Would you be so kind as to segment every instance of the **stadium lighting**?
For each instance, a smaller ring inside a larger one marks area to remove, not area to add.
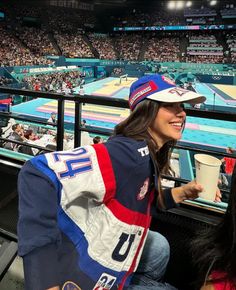
[[[184,1],[177,1],[176,4],[176,9],[182,9],[184,6]]]
[[[192,6],[192,2],[191,1],[187,1],[186,3],[186,7],[191,7]]]
[[[217,4],[217,1],[216,0],[212,0],[211,2],[210,0],[210,5],[213,6]]]
[[[169,1],[168,4],[168,8],[171,9],[175,9],[175,3],[176,5],[175,1]]]

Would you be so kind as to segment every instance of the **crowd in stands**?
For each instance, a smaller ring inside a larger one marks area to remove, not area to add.
[[[4,76],[0,76],[0,86],[6,86],[12,83],[13,81],[13,80],[8,78]]]
[[[119,58],[122,60],[138,60],[140,49],[142,46],[144,38],[139,34],[121,34],[115,38],[116,47],[119,48],[119,54],[120,52]]]
[[[234,32],[232,33],[230,33],[226,35],[226,42],[228,46],[231,57],[232,64],[236,62],[236,33]]]
[[[3,66],[10,66],[31,65],[48,64],[52,62],[48,60],[44,57],[40,55],[32,53],[29,48],[26,48],[20,40],[16,38],[12,32],[13,31],[4,26],[6,25],[0,23],[0,40],[1,44],[0,49],[0,65]]]
[[[78,33],[64,33],[56,31],[54,36],[64,56],[73,58],[77,57],[86,58],[94,58],[95,56],[92,51],[92,48],[97,51],[101,59],[111,59],[130,60],[134,61],[146,59],[146,60],[169,61],[180,61],[180,56],[184,51],[180,49],[180,43],[187,35],[184,33],[178,36],[173,35],[169,37],[156,34],[150,37],[139,33],[121,33],[114,36],[94,34],[90,33],[88,38],[79,31]],[[45,32],[34,28],[27,28],[17,36],[4,26],[0,26],[0,39],[2,42],[0,49],[0,58],[1,66],[13,66],[28,65],[49,64],[53,62],[49,60],[44,56],[56,54],[56,51]],[[217,42],[217,40],[213,35],[193,36],[189,37],[189,43],[186,52],[187,61],[200,62],[200,61],[217,63],[226,62],[230,62],[225,58],[223,46]],[[230,57],[235,61],[236,49],[235,35],[233,34],[226,38]]]
[[[93,46],[97,51],[98,52],[101,59],[116,59],[117,57],[114,46],[112,40],[108,35],[104,34],[98,34],[90,33],[89,36],[89,38]]]
[[[197,35],[193,35],[193,34],[189,36],[189,43],[187,49],[187,56],[186,61],[189,62],[195,62],[200,63],[198,62],[206,63],[210,62],[211,63],[225,63],[226,59],[223,52],[223,47],[221,44],[217,43],[217,40],[215,36],[211,34],[207,33],[203,34]]]
[[[212,8],[208,7],[201,6],[200,8],[195,8],[191,7],[185,8],[184,12],[184,16],[186,17],[203,16],[216,16],[217,14],[216,10]]]
[[[162,8],[161,10],[159,6],[157,10],[153,9],[151,11],[145,12],[134,9],[131,10],[127,10],[122,16],[116,18],[112,17],[114,21],[114,26],[124,27],[124,26],[128,27],[129,26],[148,26],[171,25],[183,25],[184,23],[184,17],[180,15],[179,15],[177,11],[170,19],[170,17],[169,13],[163,9]]]
[[[70,11],[70,13],[64,13],[63,10],[65,9],[58,7],[57,9],[51,8],[47,11],[48,19],[48,25],[52,31],[61,31],[62,33],[67,32],[73,32],[75,29],[75,23],[77,19],[76,11]],[[53,18],[49,16],[53,14]],[[77,27],[81,27],[79,26],[77,25]]]
[[[186,58],[186,62],[193,63],[223,63],[225,58],[223,57],[225,56],[211,55],[188,55]]]
[[[60,72],[48,74],[43,74],[35,75],[24,77],[22,83],[25,89],[34,90],[36,91],[53,92],[69,94],[73,92],[73,88],[77,87],[81,84],[82,80],[82,77],[81,72],[77,71],[72,71],[68,72]]]
[[[54,31],[67,32],[72,32],[79,28],[82,30],[86,27],[94,27],[96,23],[96,18],[94,14],[90,11],[83,10],[83,11],[76,9],[72,9],[68,8],[66,14],[65,12],[65,8],[61,7],[49,7],[47,10],[48,27],[50,27],[50,30]],[[53,15],[53,17],[50,16]]]
[[[233,4],[226,4],[224,8],[220,10],[220,13],[222,17],[222,19],[227,18],[232,18],[230,17],[234,18],[236,14],[236,5],[235,8]]]
[[[45,7],[43,7],[39,5],[34,6],[28,5],[22,5],[22,3],[17,2],[11,3],[7,1],[6,1],[3,6],[3,7],[0,6],[5,13],[8,21],[11,22],[13,21],[20,22],[18,21],[22,22],[24,17],[28,17],[39,18],[42,16],[45,11]]]
[[[25,8],[20,5],[13,5],[12,10],[6,6],[5,12],[7,16],[5,20],[0,23],[0,39],[1,43],[0,52],[0,62],[1,66],[43,65],[53,63],[44,56],[51,55],[62,55],[73,58],[77,57],[88,58],[115,59],[137,61],[145,60],[170,61],[185,61],[185,56],[187,61],[199,62],[203,61],[204,63],[211,62],[216,63],[235,62],[236,53],[235,34],[232,33],[219,41],[214,35],[206,34],[200,35],[196,32],[188,33],[183,32],[176,37],[174,31],[170,37],[165,37],[160,31],[158,36],[156,35],[150,37],[148,33],[141,32],[133,33],[120,33],[111,35],[105,34],[88,33],[84,31],[86,25],[91,28],[96,24],[95,14],[90,11],[83,11],[68,8],[69,13],[65,13],[64,7],[48,7],[47,11],[42,7],[27,7]],[[123,26],[132,25],[138,26],[153,25],[181,25],[185,15],[179,13],[171,16],[165,9],[149,11],[141,11],[133,9],[128,11],[121,17],[115,19]],[[28,28],[24,24],[24,18],[29,16],[39,19],[41,26]],[[200,8],[200,12],[207,15],[214,12],[212,9]],[[184,40],[188,34],[190,34],[188,48],[185,49],[183,44]],[[192,8],[185,10],[187,16],[198,12]],[[222,44],[224,40],[227,41],[225,48]]]
[[[45,127],[35,126],[24,124],[16,123],[14,119],[13,125],[9,126],[8,135],[3,137],[8,139],[8,141],[1,143],[1,147],[9,150],[26,154],[31,155],[36,155],[40,154],[45,153],[47,149],[56,151],[57,145],[56,129],[49,125]],[[88,132],[82,131],[81,134],[81,144],[82,146],[91,144],[102,143],[103,141],[102,137],[99,136],[91,137]],[[63,150],[69,150],[74,148],[74,135],[68,132],[64,134],[63,145]],[[27,144],[39,146],[38,148],[27,146]],[[15,143],[11,141],[16,141],[22,143]]]
[[[61,33],[57,31],[54,35],[56,40],[62,51],[62,54],[67,57],[74,58],[78,57],[85,58],[85,57],[89,58],[94,57],[94,56],[90,48],[83,38],[83,36],[79,31],[75,33]]]
[[[144,59],[147,60],[163,61],[164,62],[169,61],[178,62],[179,60],[180,49],[179,46],[179,38],[169,37],[162,37],[154,36],[153,38],[152,36],[148,42],[147,48],[144,55]]]
[[[45,55],[53,55],[57,54],[57,52],[53,46],[45,30],[37,28],[29,27],[17,27],[16,30],[16,35],[22,42],[28,48],[29,48],[32,53],[44,56]]]

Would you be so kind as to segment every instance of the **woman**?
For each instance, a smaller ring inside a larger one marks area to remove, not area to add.
[[[33,159],[24,166],[19,176],[19,221],[18,225],[19,255],[23,256],[26,289],[81,289],[85,290],[100,289],[120,289],[139,290],[176,289],[162,281],[169,258],[169,245],[165,238],[159,234],[149,231],[151,219],[150,213],[153,208],[167,209],[186,199],[194,199],[202,189],[201,185],[191,182],[183,186],[162,192],[160,184],[160,174],[170,171],[169,162],[171,150],[175,141],[181,138],[186,116],[183,107],[183,102],[199,103],[206,99],[202,96],[176,87],[174,83],[160,75],[152,75],[138,80],[131,85],[129,101],[131,112],[130,116],[115,128],[114,136],[105,143],[77,148],[71,151],[49,153]]]
[[[234,168],[228,206],[225,214],[222,220],[218,226],[203,232],[193,241],[193,252],[194,260],[199,270],[199,279],[197,283],[197,289],[201,288],[201,290],[236,290],[236,165]]]
[[[35,145],[35,143],[36,145],[35,140],[37,140],[37,136],[36,135],[32,129],[28,129],[24,134],[24,138],[25,137],[27,141],[25,142]],[[25,152],[20,151],[23,153],[25,153],[29,155],[34,155],[38,154],[39,150],[40,149],[35,148],[27,147],[29,146],[24,146],[24,150],[23,151],[25,150]]]

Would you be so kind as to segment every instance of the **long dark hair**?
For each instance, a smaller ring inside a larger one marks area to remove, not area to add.
[[[211,272],[216,271],[223,272],[223,276],[219,279],[211,280],[210,281],[230,281],[232,285],[232,290],[236,288],[236,164],[233,172],[229,200],[227,209],[222,220],[219,225],[213,228],[206,230],[199,234],[198,232],[198,237],[192,242],[193,258],[194,263],[197,267],[199,271],[198,275],[199,279],[198,281],[198,285],[204,284],[205,281],[209,281],[208,275],[209,276]]]
[[[161,103],[149,100],[144,100],[136,106],[133,112],[123,121],[116,126],[114,130],[114,135],[121,135],[132,138],[136,140],[145,140],[149,148],[150,154],[160,174],[171,174],[173,173],[170,167],[170,161],[171,153],[176,142],[175,140],[166,143],[159,149],[157,145],[149,132],[150,125],[152,125],[160,108]]]

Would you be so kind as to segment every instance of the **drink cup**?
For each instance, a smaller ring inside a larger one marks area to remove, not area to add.
[[[196,175],[196,182],[202,185],[203,189],[203,190],[200,194],[199,192],[199,197],[210,201],[214,201],[215,199],[216,191],[218,183],[220,170],[221,162],[220,160],[216,158],[209,155],[203,154],[195,154],[194,157],[195,161]]]

